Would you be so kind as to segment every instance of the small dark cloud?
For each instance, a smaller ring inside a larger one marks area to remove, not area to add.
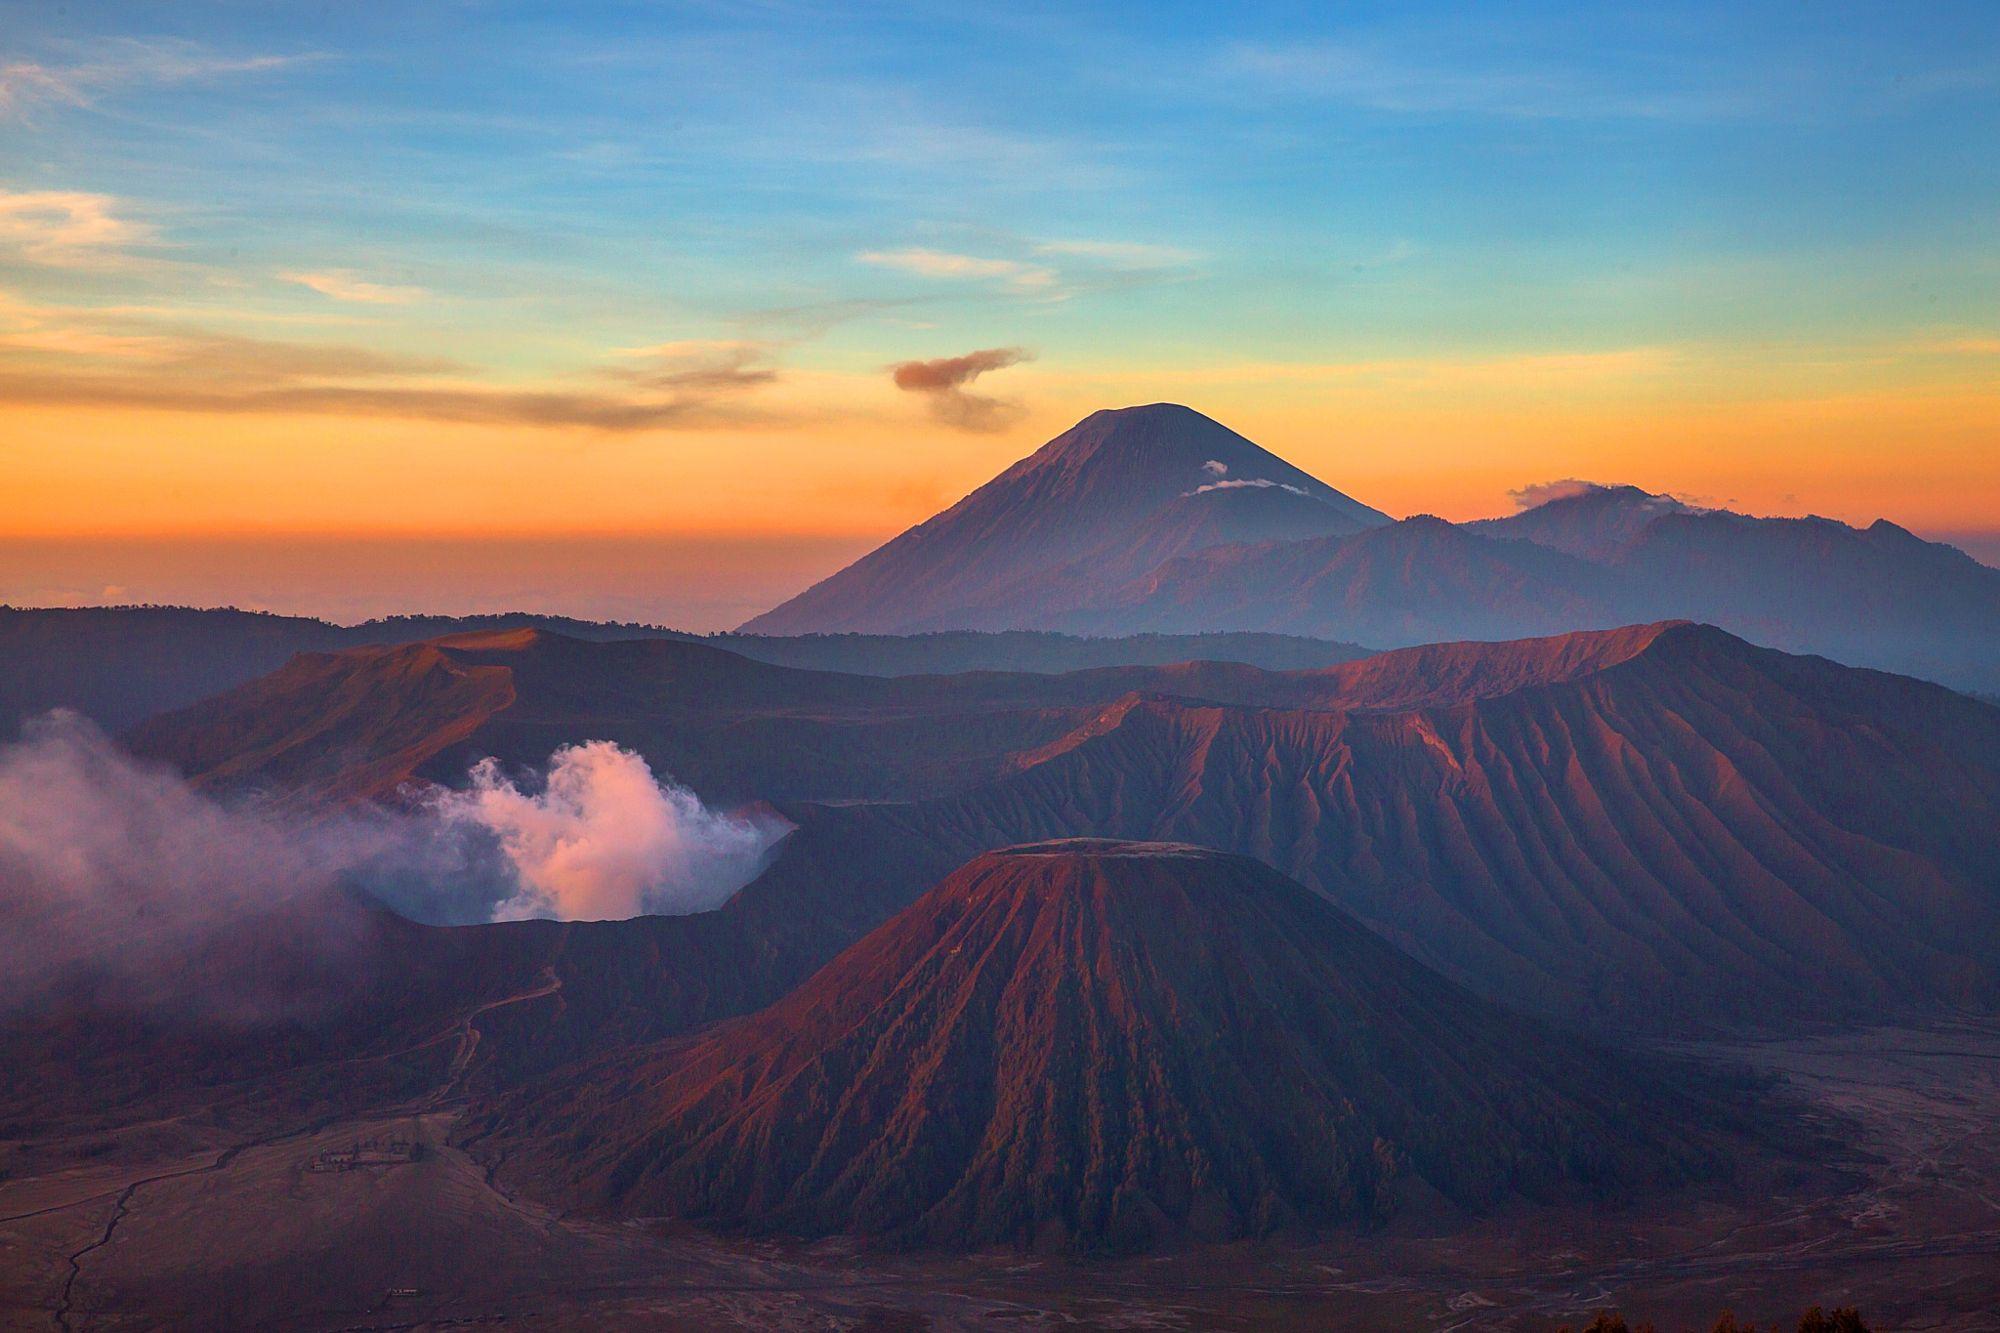
[[[987,372],[1000,370],[1033,358],[1027,349],[1016,347],[976,350],[959,356],[901,362],[890,367],[891,379],[900,390],[925,394],[933,417],[958,429],[981,432],[998,431],[1019,420],[1026,410],[1021,402],[973,393],[965,387]]]
[[[986,372],[1001,369],[1029,359],[1032,355],[1022,348],[999,348],[974,351],[960,356],[898,363],[891,369],[897,387],[908,390],[935,390],[961,387]]]

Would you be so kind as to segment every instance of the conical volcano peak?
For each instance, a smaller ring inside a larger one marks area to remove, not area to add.
[[[1081,420],[1073,430],[1096,424],[1134,430],[1171,430],[1177,427],[1209,430],[1235,435],[1213,419],[1186,405],[1164,401],[1118,408],[1098,409]]]
[[[960,501],[743,628],[754,632],[780,634],[1027,628],[1080,605],[1171,557],[1223,545],[1354,533],[1389,520],[1198,411],[1177,404],[1157,403],[1094,412]]]
[[[1177,493],[1205,484],[1234,479],[1240,485],[1259,480],[1333,494],[1324,484],[1220,423],[1188,407],[1168,402],[1096,411],[1002,476],[1030,475],[1044,471],[1109,470],[1131,480],[1154,477]]]

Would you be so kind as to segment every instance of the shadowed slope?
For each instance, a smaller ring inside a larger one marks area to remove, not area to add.
[[[803,673],[798,704],[763,714],[737,660],[709,649],[698,664],[672,665],[689,646],[551,644],[535,651],[436,645],[460,673],[530,658],[590,698],[571,707],[555,685],[533,711],[506,709],[473,733],[468,750],[539,764],[557,744],[603,734],[640,747],[660,767],[693,780],[764,772],[938,794],[906,804],[831,808],[781,799],[798,828],[768,870],[723,910],[751,930],[766,986],[798,979],[975,853],[1032,839],[1088,834],[1190,841],[1254,855],[1322,891],[1447,974],[1521,1006],[1594,1024],[1781,1023],[2000,1001],[2000,710],[1931,685],[1756,648],[1713,629],[1681,623],[1498,644],[1451,644],[1397,651],[1323,671],[1275,674],[1220,663],[1034,679],[1029,695],[1052,706],[1021,714],[993,702],[1023,684],[1013,677],[865,681]],[[883,690],[867,707],[838,703],[841,690]],[[541,666],[517,666],[509,679],[526,696]],[[339,773],[338,735],[313,743]],[[450,777],[450,751],[420,770]]]
[[[1400,1209],[1489,1208],[1518,1197],[1619,1194],[1718,1174],[1741,1142],[1715,1131],[1716,1112],[1651,1068],[1545,1034],[1418,966],[1311,892],[1253,861],[1185,846],[1081,840],[1012,848],[977,858],[765,1013],[641,1056],[596,1064],[474,1111],[461,1132],[512,1181],[563,1200],[758,1232],[867,1234],[929,1245],[1132,1249],[1183,1238],[1216,1240],[1337,1224],[1378,1224]]]
[[[896,794],[906,782],[938,787],[989,771],[1008,751],[1059,733],[1085,709],[1133,685],[1114,668],[1095,686],[1070,695],[1041,676],[859,677],[768,665],[700,644],[660,640],[592,643],[523,630],[458,636],[431,643],[303,656],[271,676],[137,728],[129,738],[135,752],[168,762],[205,785],[263,787],[352,800],[384,798],[413,777],[453,783],[478,759],[492,754],[511,766],[539,766],[560,745],[591,739],[616,740],[712,799]]]
[[[1318,686],[1314,701],[1323,708],[1390,710],[1457,704],[1502,695],[1533,686],[1558,684],[1587,677],[1627,661],[1651,649],[1662,635],[1679,630],[1681,623],[1665,622],[1502,642],[1458,642],[1430,644],[1388,652],[1303,674]]]
[[[1709,627],[1680,625],[1531,643],[1413,650],[1509,677],[1508,659],[1564,668],[1505,692],[1393,711],[1368,707],[1365,684],[1400,692],[1403,652],[1326,673],[1359,675],[1348,708],[1236,708],[1133,695],[1024,759],[1015,775],[949,797],[907,806],[803,814],[802,842],[840,845],[833,867],[859,865],[857,895],[891,902],[976,851],[1031,839],[1080,834],[1189,841],[1254,855],[1320,890],[1417,954],[1490,996],[1590,1024],[1779,1023],[2000,1000],[2000,710],[1924,683],[1755,648]]]
[[[1861,529],[1826,518],[1779,519],[1717,512],[1665,514],[1647,526],[1617,557],[1613,568],[1630,589],[1624,603],[1649,615],[1695,615],[1773,647],[1826,654],[1842,661],[1920,675],[1969,689],[2000,692],[2000,573],[1947,544],[1927,541],[1884,519]]]
[[[1758,518],[1722,511],[1700,511],[1629,488],[1606,488],[1555,501],[1506,519],[1456,525],[1421,516],[1355,534],[1215,547],[1168,560],[1068,611],[1059,601],[1027,608],[1022,624],[1113,632],[1208,629],[1309,634],[1393,646],[1443,639],[1496,638],[1670,618],[1698,619],[1786,650],[1819,652],[1853,664],[1918,674],[1970,689],[2000,689],[2000,574],[1946,544],[1927,542],[1884,520],[1860,529],[1830,520]]]
[[[51,975],[25,994],[0,993],[0,1132],[36,1134],[57,1121],[76,1126],[175,1114],[189,1107],[322,1108],[381,1102],[431,1091],[449,1070],[458,1085],[507,1084],[535,1071],[739,1014],[771,1001],[809,969],[774,966],[770,947],[725,913],[601,922],[528,921],[457,927],[424,926],[336,893],[274,904],[271,911],[210,920],[147,966],[92,955],[47,961]]]
[[[1526,543],[1486,540],[1435,517],[1418,516],[1356,534],[1308,540],[1219,547],[1162,563],[1071,613],[1056,612],[1030,623],[1122,633],[1135,626],[1155,630],[1192,626],[1309,632],[1305,627],[1334,625],[1373,644],[1398,646],[1444,639],[1512,637],[1618,624],[1607,572],[1561,552]]]

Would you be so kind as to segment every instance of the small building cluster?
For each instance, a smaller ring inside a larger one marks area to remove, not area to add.
[[[347,1148],[326,1150],[314,1155],[308,1162],[308,1171],[315,1173],[342,1172],[372,1166],[390,1166],[410,1163],[420,1159],[423,1154],[423,1145],[415,1140],[397,1137],[377,1137],[357,1141]]]

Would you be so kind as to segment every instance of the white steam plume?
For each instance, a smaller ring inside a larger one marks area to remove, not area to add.
[[[266,806],[221,804],[163,768],[137,761],[74,713],[60,712],[27,723],[21,741],[0,747],[0,1011],[54,989],[133,1006],[178,1005],[211,1017],[249,1020],[311,1008],[353,984],[351,948],[370,927],[356,888],[411,918],[444,925],[538,916],[593,919],[709,910],[754,876],[787,826],[774,816],[738,817],[710,811],[687,789],[655,779],[642,757],[602,740],[558,750],[540,791],[524,793],[487,760],[473,771],[470,790],[444,794],[423,812],[351,811],[307,817]]]
[[[552,756],[542,791],[522,791],[490,757],[472,769],[470,789],[441,794],[430,807],[447,824],[492,835],[515,881],[514,892],[492,910],[496,921],[534,917],[593,920],[701,912],[718,907],[756,874],[786,827],[775,818],[735,816],[709,810],[688,788],[656,777],[643,757],[607,741],[592,741],[557,750]]]

